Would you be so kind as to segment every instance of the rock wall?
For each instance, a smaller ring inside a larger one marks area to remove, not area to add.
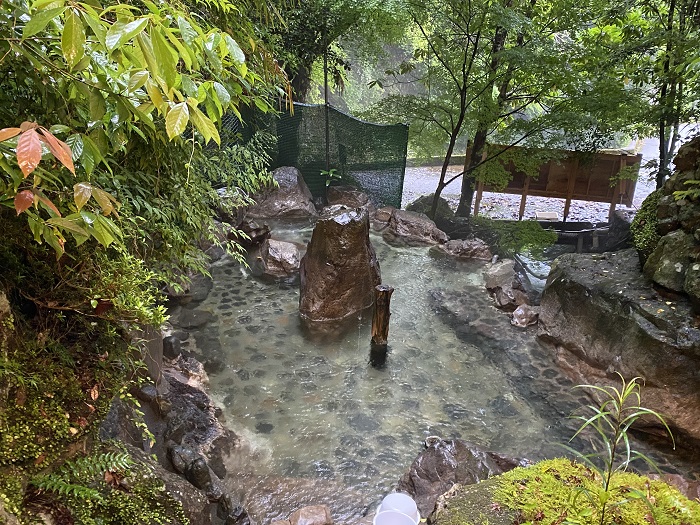
[[[674,161],[677,169],[675,174],[667,180],[662,189],[657,210],[657,218],[656,233],[662,237],[644,265],[644,273],[657,284],[671,291],[687,294],[693,304],[696,313],[700,313],[700,198],[687,198],[679,199],[676,192],[698,187],[687,182],[700,179],[700,136],[696,138],[682,146]]]
[[[642,404],[661,413],[680,436],[700,440],[700,357],[700,330],[688,300],[681,298],[670,298],[653,289],[649,280],[639,272],[639,262],[635,249],[601,254],[567,254],[558,258],[552,268],[541,303],[538,336],[541,341],[552,348],[560,365],[575,383],[604,386],[618,383],[616,371],[628,379],[638,376],[644,378],[645,384],[642,390]]]

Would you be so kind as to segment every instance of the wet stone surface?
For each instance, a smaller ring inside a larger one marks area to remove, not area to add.
[[[181,342],[182,352],[223,363],[210,373],[210,392],[223,409],[226,423],[243,438],[245,446],[228,470],[239,474],[223,481],[231,492],[255,499],[268,483],[272,488],[254,519],[264,524],[313,496],[320,501],[327,497],[336,523],[356,523],[390,491],[421,449],[426,436],[460,437],[508,455],[536,459],[563,454],[557,443],[567,443],[576,423],[566,418],[581,405],[581,391],[571,391],[572,383],[560,376],[549,354],[534,341],[534,330],[511,327],[507,315],[495,309],[483,288],[482,264],[429,257],[427,248],[392,248],[372,236],[384,283],[395,287],[386,363],[380,370],[369,365],[370,320],[361,318],[340,340],[320,343],[308,340],[300,328],[298,290],[283,283],[260,282],[239,266],[224,258],[212,268],[214,285],[207,299],[196,307],[212,316],[205,326],[187,329],[192,334]],[[287,232],[273,227],[273,237],[295,242],[308,232]],[[325,480],[329,494],[312,483],[304,484],[301,480]],[[229,317],[220,314],[222,305],[231,307]]]

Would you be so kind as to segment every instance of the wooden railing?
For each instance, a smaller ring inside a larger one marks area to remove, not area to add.
[[[558,160],[552,160],[540,165],[538,178],[531,177],[516,169],[512,162],[504,166],[512,174],[512,179],[504,190],[495,190],[479,182],[474,203],[474,215],[478,215],[483,191],[497,192],[522,195],[519,211],[519,221],[523,217],[528,196],[535,196],[565,199],[563,221],[567,220],[572,200],[580,200],[610,203],[610,216],[618,204],[632,205],[637,181],[626,178],[619,179],[611,187],[611,182],[624,169],[631,166],[633,175],[638,175],[642,154],[631,155],[625,152],[601,152],[595,154],[558,150]]]

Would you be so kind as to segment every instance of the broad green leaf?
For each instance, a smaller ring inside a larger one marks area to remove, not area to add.
[[[183,40],[187,45],[192,46],[194,42],[197,37],[197,33],[190,24],[187,20],[180,16],[177,16],[177,23]]]
[[[70,132],[71,128],[68,126],[61,124],[53,124],[49,129],[50,132],[55,135],[60,134],[66,133]]]
[[[97,241],[104,246],[107,247],[115,241],[114,237],[111,233],[100,220],[100,216],[96,216],[96,220],[95,221],[90,229],[90,231]]]
[[[42,235],[44,227],[43,222],[37,220],[30,215],[28,215],[27,218],[30,229],[34,237],[35,242],[42,244]]]
[[[165,33],[168,39],[173,46],[177,49],[177,53],[179,57],[184,63],[187,70],[192,70],[194,59],[192,52],[190,47],[185,47],[179,39],[175,36],[175,31],[169,28],[164,28]]]
[[[146,83],[146,89],[149,96],[154,105],[160,114],[164,113],[164,108],[166,105],[166,103],[162,96],[162,94],[155,82],[150,79]]]
[[[73,161],[78,161],[81,157],[83,152],[84,146],[81,134],[73,134],[66,139],[66,142],[71,149]]]
[[[57,259],[58,259],[63,255],[64,251],[63,245],[65,241],[61,239],[55,234],[51,228],[43,228],[42,235],[45,241],[55,250]]]
[[[81,182],[74,185],[74,200],[77,207],[78,211],[80,211],[90,198],[92,194],[92,187],[89,183]]]
[[[218,72],[222,70],[223,66],[218,51],[218,46],[221,41],[221,37],[219,33],[210,33],[207,37],[204,47],[205,54],[209,60],[211,67]]]
[[[36,12],[38,12],[43,9],[41,8],[48,7],[49,5],[53,5],[53,7],[61,7],[65,4],[64,0],[37,0],[31,3],[31,9]]]
[[[127,23],[119,21],[114,23],[107,32],[105,39],[105,45],[109,51],[113,51],[125,43],[141,33],[148,23],[149,18],[139,18]]]
[[[186,103],[182,102],[172,107],[166,116],[166,132],[171,140],[183,133],[190,118],[188,107]]]
[[[220,101],[223,106],[228,106],[231,101],[231,97],[229,93],[223,85],[218,82],[213,83],[214,90]]]
[[[85,47],[86,37],[84,27],[79,16],[71,9],[68,13],[65,20],[61,40],[61,44],[63,55],[70,68],[73,69],[85,55]]]
[[[99,188],[93,187],[92,190],[92,194],[94,198],[100,206],[103,214],[107,215],[111,214],[114,209],[112,202],[111,196],[105,191]]]
[[[100,18],[96,11],[89,5],[85,4],[80,4],[83,9],[82,15],[85,22],[92,30],[94,34],[102,45],[105,45],[105,42],[107,30],[104,23]]]
[[[141,87],[145,84],[149,77],[148,71],[138,71],[133,73],[131,77],[127,88],[129,92],[135,91]]]
[[[88,236],[88,232],[75,221],[67,218],[54,217],[47,220],[46,223],[69,231],[74,234],[77,234],[81,236]]]
[[[160,80],[160,72],[157,59],[156,59],[151,39],[145,33],[141,33],[137,37],[138,44],[145,61],[148,69],[151,75],[151,79],[157,82]],[[159,104],[152,98],[154,103],[158,108]],[[146,86],[151,83],[150,79]],[[151,92],[149,90],[149,96],[151,96]]]
[[[175,53],[164,37],[158,30],[153,30],[151,36],[153,47],[153,51],[162,76],[166,83],[168,89],[172,89],[175,85],[177,74]]]
[[[66,9],[66,7],[60,7],[38,12],[36,12],[26,24],[23,29],[22,38],[25,39],[34,35],[44,30],[50,21],[61,15]]]
[[[103,95],[101,91],[95,88],[90,91],[89,99],[90,115],[91,120],[96,121],[101,120],[104,116],[106,112],[106,106],[105,101]]]
[[[181,82],[182,88],[187,96],[195,98],[198,96],[198,89],[196,85],[190,76],[182,73],[181,78]]]
[[[200,110],[192,104],[189,104],[192,110],[191,117],[192,122],[197,131],[201,133],[207,143],[212,139],[218,144],[220,144],[220,137],[217,129],[213,122]]]
[[[229,35],[225,33],[224,38],[227,48],[229,52],[235,61],[241,64],[245,62],[245,55],[240,47],[236,41]]]

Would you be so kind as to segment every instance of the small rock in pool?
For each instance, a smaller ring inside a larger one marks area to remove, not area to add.
[[[260,422],[258,423],[257,423],[255,428],[257,433],[266,434],[267,434],[271,433],[274,427],[274,425],[270,423],[264,422]]]

